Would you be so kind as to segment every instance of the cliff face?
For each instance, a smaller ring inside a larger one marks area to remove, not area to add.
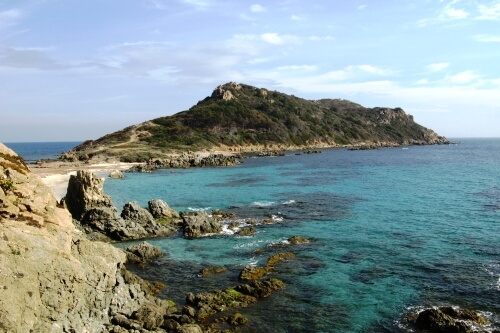
[[[155,119],[144,123],[131,126],[93,141],[89,141],[75,148],[67,157],[84,160],[96,155],[116,156],[125,161],[143,161],[153,157],[161,157],[162,153],[174,151],[199,150],[222,150],[243,151],[273,149],[296,149],[318,147],[330,147],[365,144],[379,146],[449,143],[447,139],[416,123],[411,115],[406,114],[401,108],[367,108],[347,100],[337,99],[307,100],[275,91],[271,91],[242,84],[230,83],[217,87],[210,96],[199,102],[187,111],[180,112],[174,115]]]
[[[163,323],[164,314],[175,311],[168,303],[148,295],[147,283],[124,270],[125,253],[109,244],[89,241],[75,229],[69,211],[58,207],[55,197],[36,175],[31,174],[20,158],[8,148],[0,143],[0,332],[105,332],[113,330],[112,322],[139,329],[155,329]],[[157,317],[149,319],[141,317],[141,313]]]

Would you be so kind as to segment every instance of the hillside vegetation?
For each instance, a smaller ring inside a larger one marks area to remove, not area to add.
[[[367,108],[347,100],[337,99],[307,100],[275,91],[258,88],[243,84],[227,83],[216,88],[212,94],[186,111],[131,126],[93,141],[88,141],[73,149],[72,153],[80,159],[84,159],[97,155],[115,156],[126,161],[138,161],[174,152],[193,151],[254,151],[270,149],[280,149],[285,150],[305,148],[369,145],[382,146],[448,143],[447,139],[414,122],[413,117],[407,114],[400,108]]]

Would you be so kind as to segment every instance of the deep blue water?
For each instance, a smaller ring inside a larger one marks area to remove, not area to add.
[[[68,151],[74,147],[80,144],[82,142],[18,142],[16,143],[3,143],[8,147],[12,149],[28,163],[32,163],[38,160],[43,159],[54,159],[58,158],[61,153]]]
[[[417,308],[434,305],[451,305],[483,311],[498,327],[500,319],[500,139],[462,139],[460,144],[453,145],[392,148],[368,151],[328,150],[316,155],[289,155],[285,157],[247,159],[238,167],[182,170],[163,170],[149,174],[127,174],[125,180],[107,180],[105,190],[120,208],[127,201],[135,200],[145,206],[150,198],[162,198],[177,210],[204,209],[222,209],[236,213],[239,217],[258,219],[274,215],[276,224],[258,227],[258,233],[250,237],[223,235],[195,240],[186,240],[180,237],[150,241],[168,253],[168,257],[138,272],[148,277],[165,282],[169,286],[163,295],[182,303],[188,291],[206,291],[236,285],[238,271],[247,263],[263,264],[271,254],[286,250],[295,251],[297,258],[279,267],[274,274],[286,282],[286,289],[275,294],[269,299],[245,310],[251,321],[244,331],[269,332],[409,332],[404,316]],[[277,250],[271,245],[279,244],[295,234],[313,239],[309,245]],[[226,275],[202,279],[196,274],[202,267],[225,264],[230,270]]]
[[[323,150],[323,154],[244,159],[244,164],[235,167],[176,170],[162,170],[148,174],[126,174],[125,180],[109,179],[105,181],[105,191],[118,207],[133,199],[146,207],[148,199],[161,198],[176,210],[219,209],[233,212],[240,217],[257,220],[269,217],[275,218],[275,224],[257,226],[258,233],[249,237],[220,235],[193,240],[176,237],[148,241],[161,247],[167,256],[142,268],[134,268],[140,275],[168,284],[161,296],[176,300],[182,308],[186,293],[222,289],[238,284],[237,277],[243,266],[249,263],[263,264],[274,252],[293,251],[297,258],[278,266],[272,274],[286,282],[286,288],[242,311],[251,321],[241,332],[412,332],[405,319],[406,315],[416,309],[433,305],[451,305],[480,310],[500,329],[500,139],[455,139],[461,143],[454,145],[391,148],[369,151]],[[198,273],[204,266],[228,266],[227,273],[206,278],[199,277]],[[283,241],[294,235],[307,237],[313,240],[308,245],[286,246]]]

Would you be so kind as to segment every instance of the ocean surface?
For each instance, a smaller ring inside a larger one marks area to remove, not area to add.
[[[285,281],[285,289],[241,311],[251,320],[239,332],[413,332],[405,317],[416,310],[435,305],[449,305],[479,310],[493,323],[489,330],[500,329],[500,139],[453,139],[459,144],[358,151],[331,148],[312,155],[290,153],[284,157],[245,159],[243,164],[235,167],[174,170],[126,174],[125,179],[106,179],[105,189],[119,209],[128,201],[136,201],[146,207],[148,199],[164,199],[174,210],[185,211],[221,209],[236,214],[242,221],[272,219],[272,225],[258,225],[256,235],[241,237],[228,232],[194,240],[186,240],[179,236],[148,241],[162,249],[168,256],[142,267],[132,267],[138,274],[151,280],[164,282],[167,286],[160,295],[176,301],[181,309],[187,292],[205,292],[237,285],[239,272],[247,264],[263,265],[273,253],[288,251],[296,253],[295,259],[279,264],[271,275]],[[207,266],[227,266],[227,273],[201,278],[198,273]],[[311,242],[304,245],[287,245],[286,239],[295,235],[310,238]]]
[[[80,144],[82,142],[14,142],[12,143],[3,143],[8,147],[13,150],[19,155],[28,163],[33,163],[41,159],[54,159],[58,158],[61,153],[68,151],[74,147]]]

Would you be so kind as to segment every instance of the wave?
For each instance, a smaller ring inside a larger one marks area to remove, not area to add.
[[[212,207],[188,207],[189,212],[190,211],[199,212],[205,212],[209,211]]]
[[[289,200],[284,202],[283,201],[282,205],[287,205],[294,204],[297,202],[294,200]]]
[[[263,207],[269,207],[275,205],[276,205],[276,203],[271,201],[256,201],[252,203],[252,206]]]

